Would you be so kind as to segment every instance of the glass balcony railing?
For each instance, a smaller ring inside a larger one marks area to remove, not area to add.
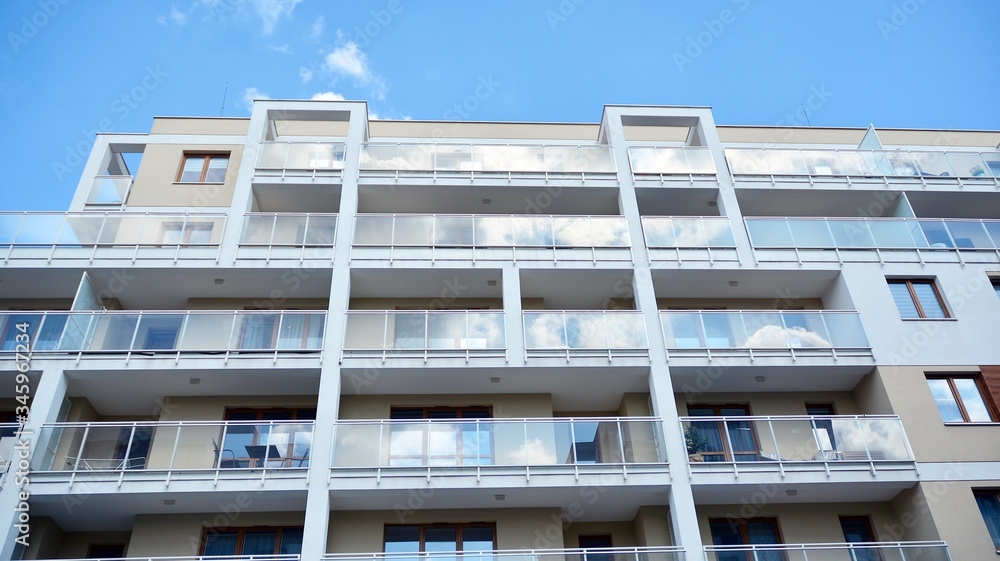
[[[886,150],[835,150],[727,148],[725,154],[732,174],[746,176],[791,176],[832,177],[941,178],[983,180],[995,181],[1000,175],[1000,152],[965,152]]]
[[[454,561],[459,558],[465,561],[684,561],[683,548],[667,546],[661,547],[608,548],[576,549],[555,549],[464,551],[459,555],[455,552],[441,551],[413,552],[324,554],[323,561],[412,561],[417,558],[423,561]]]
[[[344,166],[345,154],[345,142],[293,142],[275,141],[260,143],[255,170],[255,177],[310,177],[314,178],[325,177],[340,177]]]
[[[226,221],[225,215],[202,214],[171,214],[108,212],[62,213],[38,212],[24,212],[18,213],[0,212],[0,251],[6,246],[7,258],[28,257],[39,258],[80,257],[80,249],[98,251],[110,248],[124,248],[132,251],[124,257],[169,257],[184,253],[185,257],[216,257]],[[197,251],[212,249],[203,255]],[[44,256],[38,250],[45,250]]]
[[[752,245],[756,248],[769,249],[811,248],[822,249],[876,249],[885,250],[926,249],[943,250],[954,249],[995,251],[1000,249],[1000,220],[937,219],[919,218],[771,218],[755,217],[745,219]]]
[[[637,353],[647,355],[648,344],[644,320],[641,312],[632,310],[609,310],[605,311],[523,311],[523,317],[525,349],[528,354],[550,353],[571,355],[596,351],[606,355]]]
[[[729,219],[725,217],[687,217],[643,216],[641,220],[647,248],[735,248],[736,244]]]
[[[303,247],[332,247],[336,238],[337,214],[297,213],[247,213],[244,218],[240,244],[246,246]]]
[[[952,561],[946,542],[940,541],[929,542],[882,542],[793,544],[716,545],[705,547],[706,561],[879,561]]]
[[[6,334],[0,344],[0,351],[14,352],[17,346],[15,325],[27,323],[31,352],[143,353],[194,352],[206,353],[239,352],[321,351],[326,313],[305,311],[174,311],[18,312],[0,312],[0,333]]]
[[[95,177],[92,183],[91,188],[86,201],[86,205],[123,205],[126,201],[133,182],[132,176],[128,175],[101,175]]]
[[[623,216],[467,215],[366,214],[357,216],[354,246],[405,247],[579,248],[628,248],[630,244],[627,222]]]
[[[452,356],[456,354],[464,356],[506,356],[506,341],[503,310],[480,311],[443,310],[433,311],[393,311],[357,310],[347,312],[344,351],[346,356],[408,356]]]
[[[313,421],[184,421],[180,422],[118,422],[58,423],[43,425],[39,431],[35,450],[31,459],[31,471],[36,472],[57,472],[81,475],[97,472],[157,472],[166,477],[171,473],[211,470],[263,477],[267,471],[308,468],[314,425]]]
[[[362,146],[360,168],[363,174],[374,172],[418,172],[424,174],[460,174],[475,177],[497,177],[526,176],[600,178],[613,179],[616,175],[615,161],[610,147],[601,145],[518,145],[506,144],[488,145],[376,143],[367,143]]]
[[[235,555],[183,556],[157,557],[134,557],[122,558],[102,557],[99,561],[300,561],[300,554],[253,554],[251,555]],[[40,559],[36,561],[88,561],[83,558],[73,559]],[[88,558],[92,561],[94,558]]]
[[[391,420],[339,421],[336,425],[333,468],[377,468],[380,475],[391,476],[394,468],[402,474],[413,473],[402,468],[427,468],[469,466],[475,468],[493,466],[504,467],[609,465],[650,464],[666,463],[658,433],[659,420],[651,418],[592,418],[588,419],[448,419],[403,421]]]
[[[854,311],[834,311],[824,310],[794,311],[763,310],[759,311],[660,311],[668,355],[684,355],[694,351],[703,354],[722,351],[747,350],[752,358],[755,351],[761,354],[769,350],[788,350],[792,356],[827,351],[834,356],[853,354],[871,356],[871,346],[858,313]]]
[[[715,179],[717,172],[710,148],[706,147],[652,147],[634,146],[628,148],[629,161],[634,180],[661,180],[682,178],[689,179]]]
[[[726,417],[680,417],[691,462],[719,463],[770,462],[779,470],[778,464],[863,462],[913,462],[914,458],[899,417],[895,416],[730,416]]]

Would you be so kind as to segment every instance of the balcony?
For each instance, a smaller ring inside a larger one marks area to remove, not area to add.
[[[183,421],[178,422],[107,422],[46,424],[39,430],[36,447],[31,460],[32,484],[73,483],[78,480],[119,485],[124,481],[162,482],[165,486],[175,481],[243,481],[258,481],[262,484],[272,479],[306,479],[314,427],[312,421]]]
[[[54,259],[120,259],[134,261],[138,259],[218,259],[220,244],[227,216],[219,214],[189,214],[106,212],[66,213],[40,212],[2,213],[0,215],[0,252],[5,252],[4,264],[13,259],[38,259],[50,261]]]
[[[132,175],[99,175],[94,178],[85,204],[88,206],[115,206],[120,207],[124,205],[127,199],[133,180]]]
[[[429,358],[460,357],[467,362],[474,357],[495,357],[506,358],[506,340],[503,310],[479,311],[450,310],[446,311],[407,311],[353,310],[347,312],[343,358],[380,358],[383,363],[389,358],[422,358],[425,363]]]
[[[437,180],[441,179],[496,180],[507,182],[518,180],[538,180],[546,182],[555,180],[598,181],[613,182],[617,180],[617,172],[613,155],[609,146],[597,145],[435,144],[367,143],[362,146],[359,177],[397,180],[411,178]]]
[[[907,561],[952,561],[946,542],[940,541],[931,541],[923,542],[913,541],[909,542],[828,543],[796,544],[724,545],[705,546],[706,561]]]
[[[334,214],[300,213],[247,213],[244,217],[243,227],[237,254],[237,259],[262,259],[269,263],[271,259],[292,259],[302,262],[308,259],[321,259],[332,260],[335,241],[338,215]]]
[[[184,354],[220,355],[226,360],[236,354],[277,356],[281,354],[305,355],[321,353],[326,313],[305,311],[239,311],[209,312],[180,310],[172,311],[20,312],[0,313],[0,333],[8,334],[2,342],[1,352],[14,352],[16,345],[13,324],[28,323],[31,354],[110,354],[132,356],[173,355],[177,361]]]
[[[646,244],[651,261],[670,261],[681,263],[688,261],[710,262],[738,261],[736,245],[730,222],[727,217],[711,216],[698,217],[692,216],[642,216],[641,221]]]
[[[717,357],[744,357],[752,360],[763,357],[788,357],[794,360],[801,357],[828,357],[834,360],[844,357],[875,358],[859,315],[856,311],[795,311],[762,310],[758,311],[659,311],[669,359],[699,357],[711,360]]]
[[[634,472],[666,473],[666,459],[663,455],[658,418],[626,418],[547,419],[387,420],[339,421],[336,426],[332,478],[357,477],[375,478],[416,477],[422,478],[468,476],[478,482],[482,477],[514,475],[528,479],[545,475],[618,475],[626,479]]]
[[[620,216],[468,215],[364,214],[357,217],[352,259],[364,259],[445,260],[567,261],[631,261],[630,240],[626,219]]]
[[[548,356],[565,357],[568,362],[573,357],[607,357],[610,363],[615,357],[630,356],[648,357],[648,344],[644,320],[641,312],[632,310],[571,311],[562,310],[523,311],[525,359],[535,356]]]
[[[883,186],[897,188],[955,187],[960,188],[976,186],[1000,188],[1000,152],[947,152],[943,151],[792,149],[739,149],[727,148],[725,152],[730,170],[735,179],[742,182],[763,182],[775,186],[780,183],[805,183],[809,185],[844,186]]]
[[[937,219],[921,218],[766,218],[757,217],[744,219],[758,261],[860,262],[981,262],[1000,263],[1000,220]]]
[[[869,471],[874,475],[883,470],[913,470],[915,460],[899,417],[895,416],[701,416],[680,418],[689,454],[689,468],[692,474],[705,473],[731,473],[737,477],[748,472],[779,472],[784,479],[786,472],[822,471],[827,478],[835,471]]]
[[[102,561],[300,561],[300,555],[296,554],[255,554],[253,555],[200,556],[143,557],[115,558],[102,558]],[[87,559],[57,559],[37,560],[40,561],[87,561]]]
[[[550,549],[475,551],[465,551],[459,557],[453,552],[389,553],[344,553],[326,554],[321,558],[325,561],[406,561],[418,558],[424,561],[453,561],[457,558],[470,561],[684,561],[683,548],[667,546],[663,547],[597,548],[593,549]]]
[[[709,182],[718,183],[717,172],[710,147],[671,147],[633,146],[628,148],[628,155],[634,183],[638,186],[659,185],[681,181],[692,184]]]
[[[327,182],[342,180],[345,155],[345,142],[295,142],[273,141],[260,144],[254,171],[254,181],[265,179],[294,182],[308,181],[313,182]]]

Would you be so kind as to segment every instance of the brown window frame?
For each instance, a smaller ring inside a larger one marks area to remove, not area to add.
[[[904,319],[951,319],[952,317],[936,283],[934,279],[922,278],[887,278],[887,285],[900,284],[904,284],[916,309],[918,316],[917,318],[901,318]],[[928,285],[931,287],[938,304],[943,312],[944,318],[929,318],[924,309],[921,301],[914,288],[914,284]]]
[[[716,523],[734,524],[738,526],[743,544],[747,546],[753,545],[749,538],[747,527],[747,522],[767,522],[771,524],[773,528],[776,540],[775,544],[780,545],[785,543],[780,528],[777,517],[753,517],[749,518],[708,518],[710,537],[712,525]],[[751,553],[748,552],[744,554],[747,561],[752,561],[756,556],[751,557]],[[782,550],[777,551],[783,559],[787,559],[787,553]]]
[[[963,421],[943,421],[947,424],[969,424],[992,423],[1000,422],[1000,413],[992,395],[986,385],[981,373],[928,373],[924,375],[927,380],[947,380],[949,388],[963,418]],[[955,384],[953,379],[970,379],[974,381],[981,397],[991,417],[991,421],[972,421],[966,409],[965,404]]]
[[[463,529],[472,527],[479,528],[488,528],[492,529],[493,541],[492,551],[497,549],[497,530],[496,523],[492,522],[470,522],[468,523],[436,523],[414,524],[385,524],[383,528],[383,552],[385,551],[386,537],[387,530],[392,527],[418,527],[420,531],[419,549],[419,553],[425,553],[426,541],[425,531],[429,528],[456,528],[456,552],[464,551]]]
[[[750,433],[756,449],[749,451],[739,451],[731,449],[731,438],[726,434],[727,426],[724,421],[714,421],[721,436],[722,451],[712,452],[699,452],[703,457],[707,455],[716,456],[722,456],[724,462],[736,462],[735,455],[747,456],[752,454],[760,458],[761,443],[754,424],[750,421]],[[688,417],[698,418],[690,414],[691,409],[712,409],[714,414],[710,416],[718,417],[727,416],[722,414],[722,409],[742,409],[747,417],[752,416],[752,412],[749,404],[734,403],[722,404],[693,403],[687,405]],[[700,421],[708,424],[713,421]],[[742,462],[749,460],[738,460]]]
[[[232,555],[238,556],[242,555],[243,538],[247,532],[272,531],[276,531],[277,535],[274,555],[279,554],[282,543],[283,536],[283,532],[287,530],[303,530],[303,526],[255,526],[251,527],[229,527],[219,528],[207,527],[203,529],[199,554],[200,556],[204,556],[209,534],[228,534],[233,533],[237,534],[236,552]]]
[[[175,183],[194,184],[201,184],[205,183],[212,184],[223,184],[226,180],[208,182],[206,180],[212,158],[226,158],[226,175],[228,175],[228,168],[231,152],[184,152],[181,163],[176,176]],[[183,174],[189,160],[196,160],[203,159],[202,166],[198,181],[182,181]]]

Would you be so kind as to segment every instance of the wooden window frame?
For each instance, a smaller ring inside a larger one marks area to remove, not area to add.
[[[283,537],[283,532],[289,530],[303,530],[303,526],[254,526],[252,527],[229,527],[219,528],[207,527],[203,529],[199,555],[204,556],[209,535],[227,534],[234,533],[237,535],[236,551],[233,555],[238,556],[242,555],[243,538],[247,532],[276,531],[277,535],[274,554],[277,555],[281,548]]]
[[[1000,422],[1000,413],[992,395],[986,385],[981,373],[930,373],[925,375],[927,380],[947,380],[949,388],[962,416],[963,421],[945,421],[946,424],[968,424],[995,423]],[[991,421],[971,421],[960,394],[954,383],[954,379],[972,379],[975,384],[991,418]]]
[[[225,178],[221,181],[214,181],[210,182],[206,181],[207,175],[210,168],[210,163],[213,158],[226,158],[226,175],[228,175],[228,169],[231,152],[184,152],[181,163],[175,178],[175,183],[192,184],[225,184]],[[183,174],[189,160],[196,160],[202,158],[202,166],[198,181],[182,181]]]
[[[464,539],[463,530],[467,528],[490,528],[492,532],[493,538],[492,550],[497,550],[497,532],[496,523],[488,522],[470,522],[468,523],[436,523],[414,524],[386,524],[383,528],[383,553],[385,549],[387,533],[388,528],[415,527],[419,528],[420,535],[419,542],[419,553],[425,553],[426,543],[425,531],[429,528],[456,528],[456,552],[464,551]]]
[[[749,539],[749,534],[747,530],[747,523],[752,522],[767,522],[772,525],[776,539],[776,544],[785,544],[778,521],[778,517],[754,517],[750,518],[709,518],[708,520],[710,537],[712,524],[721,523],[738,526],[743,544],[747,546],[752,545]],[[787,555],[785,551],[778,551],[783,559],[787,559]],[[756,558],[756,556],[751,557],[749,551],[745,555],[748,561]]]
[[[952,317],[948,309],[937,285],[934,279],[920,278],[890,278],[886,280],[888,285],[899,284],[905,285],[918,314],[918,318],[901,318],[905,320],[918,319],[951,319]],[[941,309],[945,318],[928,318],[921,301],[914,288],[914,284],[926,284],[930,286]]]
[[[721,437],[723,450],[719,452],[709,452],[708,455],[723,455],[723,462],[736,462],[735,455],[745,456],[752,454],[760,458],[761,443],[754,424],[750,420],[750,432],[756,449],[751,451],[738,451],[731,449],[731,438],[726,434],[727,426],[724,421],[714,421]],[[691,409],[712,409],[715,417],[723,417],[722,409],[743,409],[747,417],[752,416],[752,412],[749,404],[734,403],[722,404],[691,403],[687,405],[688,417],[698,418],[690,414]],[[706,452],[698,452],[705,456]],[[699,421],[709,423],[713,421]],[[748,460],[738,460],[743,462]]]

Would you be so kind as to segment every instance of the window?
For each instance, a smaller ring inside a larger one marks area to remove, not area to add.
[[[265,466],[269,468],[294,467],[308,467],[313,425],[309,421],[315,420],[315,409],[231,409],[226,411],[226,420],[242,422],[228,425],[221,439],[222,445],[219,451],[219,467],[248,468],[260,468]],[[303,421],[298,425],[293,421]]]
[[[578,538],[579,548],[587,550],[613,548],[612,535],[580,535]],[[583,557],[583,561],[613,561],[616,556],[611,553],[603,553],[588,551]]]
[[[983,517],[993,542],[995,549],[1000,553],[1000,491],[995,490],[978,490],[974,491],[974,495]]]
[[[930,389],[944,422],[954,423],[992,422],[997,420],[993,405],[987,398],[988,393],[984,391],[981,375],[935,375],[927,377]]]
[[[1000,278],[991,278],[991,283],[995,291],[996,295],[1000,298]]]
[[[177,182],[182,183],[224,183],[228,164],[229,154],[216,154],[185,154]]]
[[[761,459],[757,439],[752,422],[729,419],[725,421],[692,421],[685,433],[690,454],[700,454],[704,462],[756,461]],[[694,417],[738,417],[750,415],[749,407],[745,405],[697,405],[693,404],[688,406],[688,415]]]
[[[226,530],[207,529],[203,542],[202,556],[238,556],[288,554],[300,554],[303,534],[303,528],[282,528],[264,527],[259,528],[225,529]]]
[[[489,551],[495,550],[495,527],[491,524],[474,523],[476,524],[439,524],[417,525],[385,525],[384,552],[393,554],[410,553],[431,553],[464,551],[468,552]],[[467,554],[461,557],[470,561],[475,558]]]
[[[868,516],[840,516],[840,522],[846,543],[857,544],[864,544],[877,542]],[[880,551],[877,547],[867,547],[862,546],[852,549],[852,559],[859,561],[882,561],[882,557]]]
[[[213,227],[212,223],[203,223],[192,222],[188,223],[174,222],[163,223],[161,230],[161,245],[201,245],[210,244]]]
[[[474,419],[491,419],[492,413],[488,407],[466,407],[462,408],[440,407],[429,408],[411,407],[393,407],[389,416],[394,422],[390,428],[390,445],[389,466],[429,466],[492,465],[492,423],[476,423]],[[454,423],[447,422],[448,419],[465,419]],[[438,420],[431,424],[424,420]]]
[[[950,317],[947,312],[937,287],[932,279],[889,279],[887,281],[894,300],[903,319],[942,319]]]
[[[709,519],[713,545],[751,545],[782,544],[776,518],[750,518],[748,519]],[[754,551],[716,551],[716,560],[721,561],[782,561],[786,558],[781,550],[775,550],[758,549]]]

